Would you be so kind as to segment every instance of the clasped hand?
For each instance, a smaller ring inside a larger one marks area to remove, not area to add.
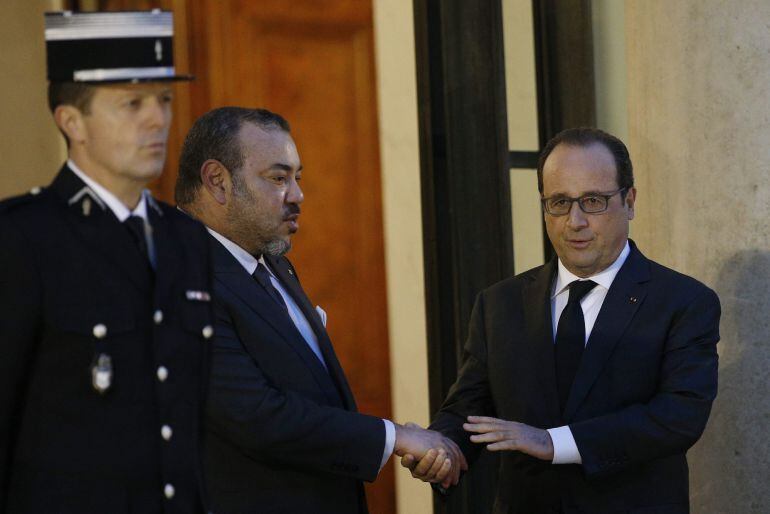
[[[475,443],[485,443],[488,451],[518,451],[546,461],[553,460],[553,445],[548,431],[521,423],[483,416],[469,416],[463,426],[466,431],[473,433],[469,439]],[[457,459],[436,449],[425,452],[423,456],[409,453],[401,454],[401,465],[411,470],[412,476],[426,482],[439,483],[445,488],[458,483],[460,471],[467,470],[467,462],[457,446],[453,441],[444,438],[457,450],[462,457],[461,466],[446,465],[446,461]]]
[[[402,465],[410,469],[413,477],[429,482],[440,484],[445,488],[458,483],[461,471],[468,470],[466,459],[456,443],[436,431],[424,429],[413,423],[408,423],[404,425],[396,425],[396,441],[394,451],[396,455],[400,456]]]

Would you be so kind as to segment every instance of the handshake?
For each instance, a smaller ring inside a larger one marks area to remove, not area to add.
[[[396,437],[394,453],[400,457],[402,466],[409,468],[413,477],[432,483],[439,484],[445,489],[458,483],[461,471],[468,470],[468,465],[462,452],[455,442],[436,431],[425,429],[413,423],[402,425],[395,424],[396,430]]]
[[[401,458],[401,465],[411,470],[412,476],[424,481],[439,484],[445,489],[458,483],[461,472],[468,469],[467,461],[457,444],[436,431],[424,429],[412,422],[405,425],[396,425],[396,439],[394,453]],[[469,416],[462,427],[471,434],[469,438],[472,443],[485,444],[485,448],[490,451],[517,451],[545,461],[552,461],[554,457],[554,446],[548,431],[521,423],[483,416]]]

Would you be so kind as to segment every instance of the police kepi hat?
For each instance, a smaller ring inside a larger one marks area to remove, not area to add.
[[[193,79],[191,75],[177,75],[173,64],[173,13],[156,9],[151,11],[97,12],[50,12],[45,14],[45,34],[47,53],[47,72],[49,81],[61,82],[104,83],[185,80]]]

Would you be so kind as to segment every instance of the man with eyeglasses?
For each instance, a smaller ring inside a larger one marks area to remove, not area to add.
[[[699,282],[647,259],[628,237],[629,221],[633,219],[636,193],[628,150],[620,140],[598,129],[580,128],[563,131],[550,141],[541,153],[537,174],[547,232],[558,259],[490,287],[478,296],[473,312],[461,370],[431,428],[444,433],[459,445],[471,465],[483,449],[500,452],[499,483],[493,513],[513,514],[589,512],[595,514],[619,512],[669,514],[689,513],[687,460],[684,454],[702,435],[717,391],[717,347],[720,306],[716,293]],[[419,461],[407,455],[401,460],[418,479],[431,480],[432,455]]]

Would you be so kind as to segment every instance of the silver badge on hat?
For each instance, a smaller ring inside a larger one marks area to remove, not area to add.
[[[113,375],[113,371],[111,357],[106,354],[99,354],[96,359],[96,361],[92,368],[92,384],[95,390],[101,394],[103,394],[111,387]]]

